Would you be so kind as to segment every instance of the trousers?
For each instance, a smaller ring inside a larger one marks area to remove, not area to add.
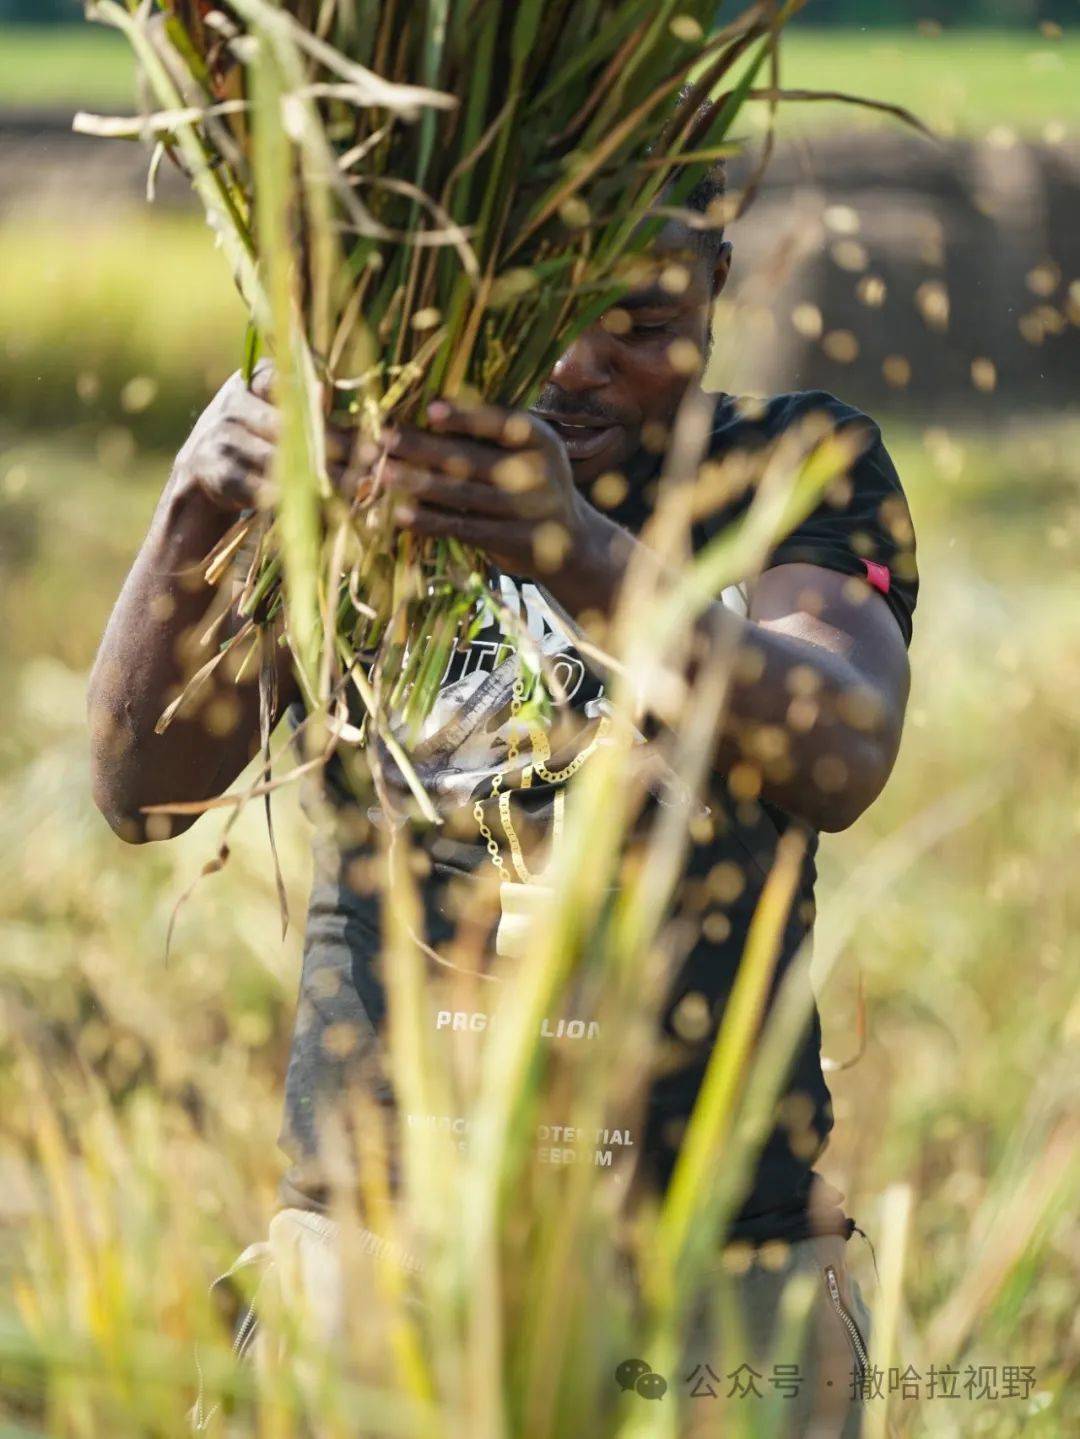
[[[679,1372],[658,1376],[644,1359],[628,1355],[612,1374],[612,1402],[645,1402],[663,1396],[680,1407],[680,1439],[735,1433],[778,1439],[860,1439],[862,1428],[861,1388],[870,1365],[871,1317],[861,1291],[846,1265],[846,1238],[831,1235],[746,1250],[733,1245],[703,1273],[680,1342]],[[265,1318],[284,1309],[303,1316],[309,1346],[327,1355],[349,1340],[351,1356],[366,1343],[364,1371],[386,1375],[394,1361],[381,1325],[364,1324],[363,1306],[349,1301],[357,1294],[375,1295],[379,1260],[388,1260],[405,1281],[420,1268],[417,1257],[359,1225],[351,1228],[349,1264],[342,1263],[338,1224],[322,1213],[287,1207],[272,1218],[266,1240],[250,1246],[215,1284],[224,1284],[252,1267],[257,1275],[253,1296],[237,1327],[234,1348],[237,1357],[260,1367],[283,1362],[282,1345]],[[194,1433],[209,1429],[214,1410],[208,1409],[201,1391],[188,1419]]]
[[[862,1432],[863,1397],[870,1368],[871,1316],[861,1290],[846,1262],[847,1238],[827,1234],[786,1244],[768,1243],[733,1265],[728,1257],[706,1269],[683,1346],[683,1367],[679,1379],[687,1419],[679,1433],[690,1439],[725,1433],[767,1436],[771,1439],[858,1439]]]

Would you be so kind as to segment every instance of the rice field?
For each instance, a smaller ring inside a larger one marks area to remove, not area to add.
[[[199,226],[161,217],[88,230],[0,228],[0,679],[8,702],[0,744],[0,1284],[0,1437],[184,1435],[197,1340],[225,1376],[222,1317],[206,1295],[209,1282],[266,1229],[283,1160],[276,1150],[282,1077],[292,1023],[308,872],[307,827],[288,788],[274,800],[278,837],[294,921],[284,944],[264,827],[254,807],[240,819],[227,868],[202,882],[182,911],[168,964],[163,941],[175,903],[215,851],[220,821],[210,816],[170,845],[128,849],[114,839],[89,800],[84,681],[107,613],[191,417],[237,360],[242,313]],[[838,1127],[822,1167],[883,1259],[897,1231],[889,1216],[911,1201],[897,1351],[901,1367],[955,1366],[963,1398],[929,1400],[905,1412],[906,1435],[1058,1438],[1080,1425],[1075,1054],[1080,1025],[1075,969],[1080,908],[1074,877],[1080,860],[1080,615],[1070,561],[1080,543],[1080,414],[1034,419],[1008,414],[995,429],[920,428],[880,417],[913,507],[923,580],[912,655],[914,681],[903,753],[885,796],[853,830],[823,843],[819,949],[840,948],[842,964],[819,998]],[[960,128],[1006,124],[1035,133],[1069,113],[1056,65],[1016,65],[1015,37],[988,36],[974,83],[957,102]],[[867,89],[918,107],[946,94],[956,59],[910,66],[875,33]],[[800,35],[791,46],[788,82],[851,86],[850,38]],[[881,1293],[868,1245],[852,1242],[854,1269],[873,1308]],[[220,1433],[292,1435],[284,1410],[251,1427],[237,1420]],[[994,1371],[997,1394],[963,1391],[968,1372]],[[0,89],[28,71],[0,46]],[[958,39],[896,40],[942,57]],[[1003,1397],[1004,1373],[1024,1370],[1023,1397]],[[1038,38],[1030,53],[1071,54]]]
[[[139,324],[161,296],[134,260],[146,237],[109,249],[109,284],[126,293],[132,321],[96,382],[141,401],[124,422],[95,417],[89,368],[75,372],[47,303],[33,316],[7,291],[5,331],[33,347],[37,362],[52,348],[67,409],[31,428],[9,407],[0,433],[1,680],[8,700],[0,756],[0,1430],[5,1435],[181,1434],[191,1339],[215,1324],[204,1290],[235,1253],[262,1233],[278,1173],[279,1091],[293,1008],[307,870],[306,828],[288,791],[276,803],[280,842],[296,921],[283,945],[264,832],[254,811],[242,819],[229,865],[189,901],[167,967],[162,944],[174,903],[213,851],[217,820],[204,820],[170,846],[125,849],[93,809],[87,791],[84,683],[99,631],[170,463],[166,439],[232,359],[234,302],[193,256],[152,325]],[[1025,1400],[928,1401],[912,1433],[1061,1436],[1078,1419],[1075,1106],[1080,621],[1067,559],[1080,541],[1080,420],[1003,422],[997,434],[885,429],[913,504],[924,580],[913,650],[914,688],[901,761],[884,798],[855,829],[825,843],[821,940],[853,924],[838,976],[821,999],[838,1129],[824,1168],[871,1239],[881,1239],[883,1194],[905,1185],[913,1196],[901,1353],[923,1371],[939,1350],[965,1366],[1034,1366],[1036,1383]],[[857,1029],[856,976],[861,969],[868,1008],[865,1046]],[[89,298],[68,315],[74,333],[87,333]],[[867,1248],[855,1256],[863,1285],[876,1294]]]

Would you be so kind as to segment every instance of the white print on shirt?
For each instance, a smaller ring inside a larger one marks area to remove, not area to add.
[[[465,653],[452,654],[432,710],[424,722],[417,742],[410,745],[410,760],[420,780],[439,812],[444,815],[469,803],[477,792],[488,792],[496,775],[507,776],[526,761],[510,759],[511,740],[520,740],[520,724],[508,714],[519,663],[503,630],[493,637],[473,639]],[[525,583],[520,590],[510,576],[499,575],[499,589],[504,608],[517,617],[528,636],[551,665],[554,676],[571,706],[586,679],[587,668],[573,645],[573,636],[534,584]],[[585,721],[597,723],[604,704],[601,685],[598,695],[581,708]],[[405,784],[389,756],[383,755],[384,770],[392,783]]]
[[[520,725],[507,716],[518,666],[502,630],[499,637],[473,639],[464,655],[452,655],[440,690],[410,754],[414,770],[439,812],[444,815],[471,802],[475,794],[488,792],[496,774],[507,779],[526,759],[510,760],[510,739],[520,740]],[[561,617],[536,584],[525,582],[519,587],[509,575],[499,574],[499,589],[504,608],[518,618],[522,627],[550,663],[556,680],[571,707],[582,688],[589,670],[574,645],[573,622]],[[597,723],[611,710],[598,676],[596,694],[578,708],[582,717],[582,744],[587,744]],[[748,602],[744,586],[731,586],[723,592],[723,603],[745,615]],[[387,753],[383,755],[384,771],[392,784],[397,778],[397,768]]]
[[[585,1161],[601,1168],[613,1168],[615,1160],[620,1154],[635,1148],[636,1142],[629,1128],[600,1128],[590,1131],[579,1126],[539,1124],[534,1135],[537,1144],[536,1157],[540,1163],[563,1166]],[[432,1114],[422,1115],[407,1113],[404,1117],[409,1128],[423,1128],[436,1130],[456,1136],[459,1151],[466,1151],[469,1134],[474,1131],[474,1125],[463,1116]]]
[[[538,1031],[541,1038],[578,1040],[599,1038],[600,1033],[600,1023],[594,1020],[551,1018],[546,1017],[541,1020]],[[435,1022],[436,1030],[448,1029],[452,1032],[485,1032],[496,1024],[496,1016],[483,1012],[447,1011],[436,1011]]]

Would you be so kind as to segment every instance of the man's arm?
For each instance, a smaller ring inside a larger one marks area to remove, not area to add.
[[[119,837],[134,843],[179,833],[195,822],[192,816],[173,816],[169,825],[149,823],[142,806],[179,801],[200,801],[222,793],[257,751],[259,731],[258,664],[236,685],[226,659],[159,736],[154,726],[166,707],[238,624],[231,609],[208,642],[203,636],[222,597],[202,578],[202,562],[244,510],[257,505],[277,435],[277,415],[268,401],[269,371],[260,370],[249,391],[238,374],[228,381],[204,413],[177,459],[146,536],[111,615],[89,680],[88,701],[93,795],[97,805]],[[290,665],[278,666],[279,713],[296,695]]]
[[[744,644],[763,659],[748,666],[743,681],[736,681],[724,750],[734,762],[737,753],[761,770],[764,796],[825,832],[846,829],[872,804],[887,782],[898,753],[910,684],[908,653],[900,627],[884,598],[863,581],[812,564],[790,563],[766,570],[753,585]],[[761,662],[760,678],[751,679]]]
[[[883,598],[860,580],[812,564],[792,563],[766,570],[753,585],[746,619],[715,601],[698,624],[702,640],[735,649],[734,678],[716,768],[735,777],[735,791],[760,795],[822,831],[847,829],[880,793],[892,769],[898,751],[910,680],[907,650],[897,622]],[[580,548],[557,574],[543,581],[571,612],[609,611],[639,541],[595,510],[578,531]]]

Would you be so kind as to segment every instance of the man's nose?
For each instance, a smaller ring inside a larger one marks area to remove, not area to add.
[[[581,394],[601,388],[609,382],[610,375],[606,360],[605,336],[593,327],[579,336],[557,361],[552,370],[550,380],[567,394]]]

